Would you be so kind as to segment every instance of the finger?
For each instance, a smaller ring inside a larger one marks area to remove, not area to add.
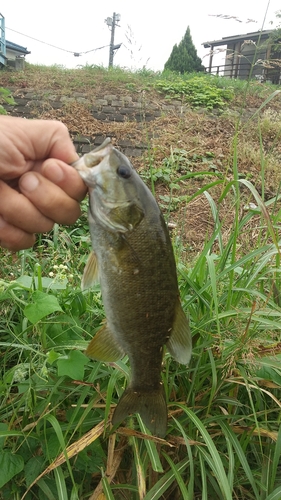
[[[53,226],[53,221],[38,210],[29,199],[28,199],[22,194],[13,189],[4,182],[0,180],[0,214],[6,222],[28,233],[45,232],[51,230]]]
[[[65,193],[61,188],[42,176],[42,175],[36,172],[30,172],[25,174],[20,178],[19,183],[20,190],[41,213],[53,221],[62,224],[72,224],[77,220],[81,213],[79,203]]]
[[[48,159],[43,163],[42,168],[38,171],[45,177],[60,187],[72,198],[78,201],[82,201],[86,195],[87,189],[85,184],[77,171],[72,167],[58,160]]]
[[[25,120],[28,124],[30,131],[30,135],[33,140],[32,144],[35,152],[35,158],[57,158],[69,164],[78,159],[78,156],[76,152],[75,147],[70,138],[68,130],[66,126],[62,122],[53,120]]]
[[[0,246],[1,246],[12,251],[18,251],[24,249],[30,248],[34,244],[35,240],[35,235],[33,234],[27,233],[16,227],[9,224],[0,216]]]
[[[1,152],[1,178],[5,180],[13,179],[34,168],[36,162],[41,162],[49,158],[56,158],[68,164],[79,159],[69,135],[67,127],[62,123],[58,121],[44,120],[29,120],[7,116],[1,117],[0,131],[1,138],[5,143],[5,147]]]

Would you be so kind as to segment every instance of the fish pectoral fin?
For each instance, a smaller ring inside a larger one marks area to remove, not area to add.
[[[90,252],[84,271],[82,279],[81,286],[82,290],[85,290],[91,287],[99,281],[98,271],[98,267],[96,254],[92,251]]]
[[[179,301],[176,307],[176,311],[175,318],[170,337],[166,345],[170,353],[174,358],[179,363],[187,365],[190,361],[192,350],[192,340],[189,326],[189,322]]]
[[[139,413],[145,425],[153,434],[161,437],[165,436],[167,428],[167,409],[164,390],[162,385],[160,385],[158,390],[147,391],[135,390],[131,387],[128,387],[122,395],[120,400],[115,409],[112,420],[113,425],[119,424],[122,421],[129,416],[135,413]]]
[[[125,354],[123,350],[119,345],[112,333],[107,324],[105,324],[95,335],[89,344],[85,352],[86,355],[90,357],[100,361],[111,362],[116,361],[123,357]]]
[[[144,213],[143,209],[134,203],[129,203],[131,204],[121,205],[117,206],[111,209],[108,215],[110,222],[115,228],[120,230],[120,232],[124,232],[129,231],[133,229],[141,222],[144,217]]]

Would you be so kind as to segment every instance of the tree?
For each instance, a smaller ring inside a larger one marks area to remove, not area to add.
[[[178,72],[182,74],[186,72],[195,72],[204,71],[204,66],[202,65],[202,61],[197,54],[197,52],[192,40],[189,25],[186,32],[179,45],[175,44],[172,50],[171,54],[169,58],[165,64],[164,69],[169,69],[169,70]]]

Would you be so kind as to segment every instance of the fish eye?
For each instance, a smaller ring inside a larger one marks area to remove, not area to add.
[[[117,174],[121,177],[125,179],[128,179],[131,175],[131,169],[124,165],[122,165],[117,168]]]

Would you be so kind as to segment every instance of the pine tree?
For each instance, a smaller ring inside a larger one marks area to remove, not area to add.
[[[175,44],[172,50],[171,54],[169,58],[165,64],[164,69],[169,69],[169,70],[178,72],[182,74],[186,72],[195,72],[204,71],[204,67],[202,64],[202,60],[198,57],[196,49],[193,43],[191,35],[189,25],[186,32],[179,45]]]

